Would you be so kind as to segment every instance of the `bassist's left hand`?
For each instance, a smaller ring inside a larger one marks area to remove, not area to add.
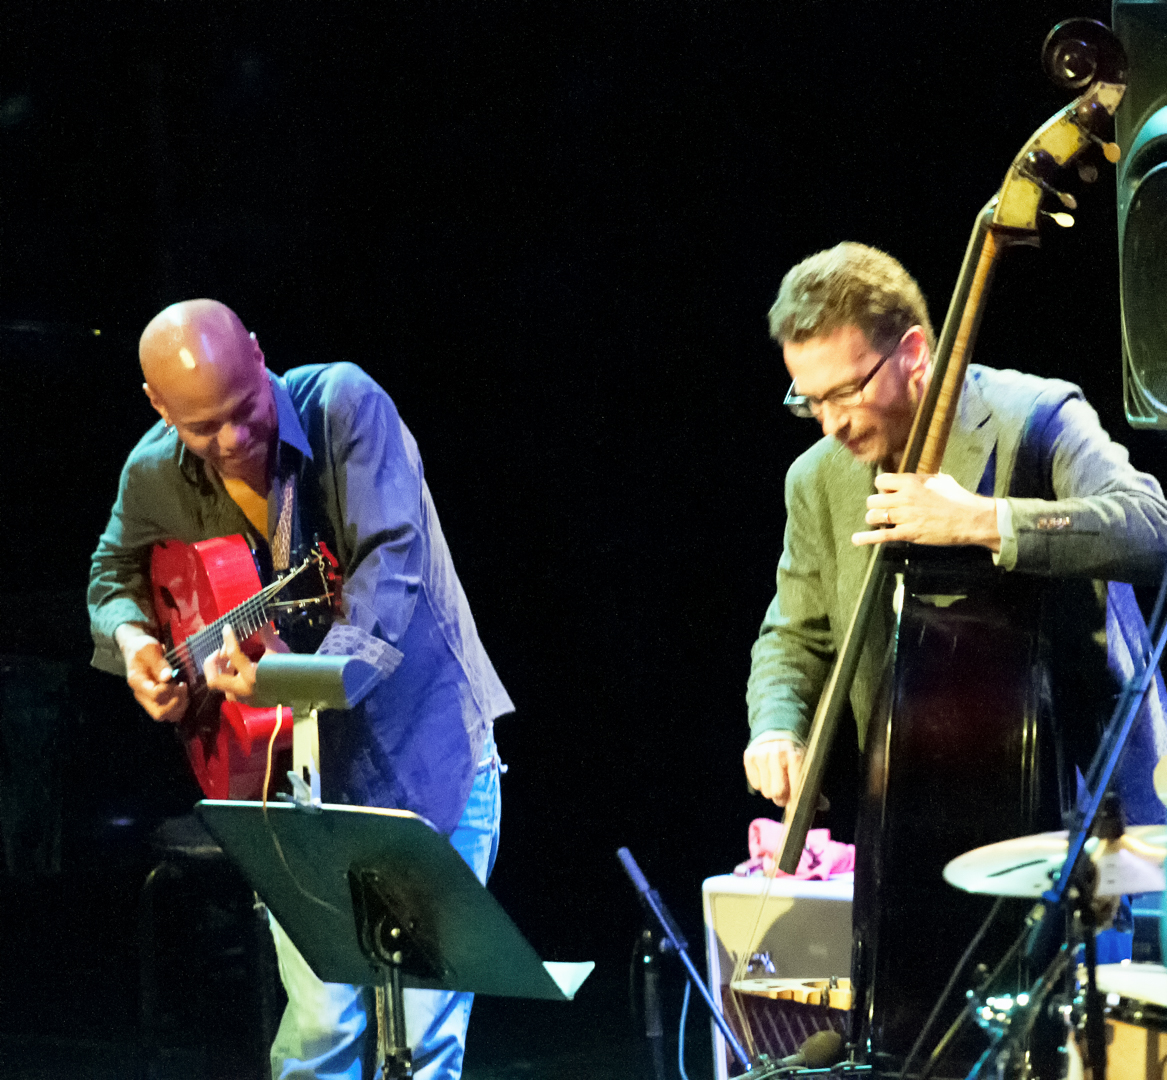
[[[256,679],[256,666],[243,651],[229,623],[223,629],[223,646],[208,658],[204,665],[204,673],[208,688],[223,692],[228,700],[246,702],[254,692]],[[258,632],[267,652],[289,652],[288,647],[269,624]]]
[[[877,493],[867,498],[866,524],[879,528],[852,534],[852,544],[864,545],[901,541],[930,545],[979,545],[995,552],[1000,550],[1001,538],[998,530],[995,500],[969,492],[948,474],[883,473],[875,477]]]

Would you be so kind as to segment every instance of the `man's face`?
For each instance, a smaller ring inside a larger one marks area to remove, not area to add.
[[[800,343],[788,342],[783,345],[784,361],[799,394],[822,401],[816,408],[816,416],[825,435],[836,437],[857,459],[890,468],[906,445],[919,397],[923,365],[917,361],[917,342],[910,330],[872,379],[867,383],[857,404],[839,405],[831,398],[854,388],[872,372],[883,355],[872,346],[865,333],[856,327],[850,325]]]
[[[265,487],[270,453],[278,427],[275,402],[259,345],[252,338],[239,342],[203,342],[204,346],[233,349],[233,353],[215,355],[213,363],[198,365],[197,374],[168,386],[162,396],[150,395],[165,420],[172,424],[185,447],[212,466],[223,478],[244,480],[257,490]]]

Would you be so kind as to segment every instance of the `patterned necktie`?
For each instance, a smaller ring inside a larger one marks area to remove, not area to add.
[[[286,570],[290,563],[290,548],[295,485],[295,474],[290,474],[283,483],[279,491],[279,499],[277,523],[274,535],[270,546],[274,570],[279,571]]]

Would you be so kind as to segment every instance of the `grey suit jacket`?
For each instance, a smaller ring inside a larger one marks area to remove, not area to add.
[[[1132,468],[1125,449],[1110,440],[1078,388],[1066,382],[970,364],[942,468],[967,489],[1009,501],[1016,544],[1015,561],[1003,550],[1005,569],[1056,577],[1101,578],[1136,582],[1155,580],[1167,559],[1167,505],[1157,480]],[[814,710],[857,598],[869,551],[851,544],[851,534],[865,529],[866,497],[874,491],[875,466],[856,460],[836,439],[825,436],[794,462],[786,478],[787,519],[774,596],[753,649],[747,699],[752,739],[781,731],[805,741]],[[875,620],[851,690],[851,702],[862,742],[880,679],[891,617]]]

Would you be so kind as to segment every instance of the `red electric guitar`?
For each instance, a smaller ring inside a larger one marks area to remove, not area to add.
[[[251,551],[243,537],[236,535],[187,544],[172,540],[155,546],[151,555],[151,586],[156,616],[171,646],[165,659],[190,689],[190,707],[177,727],[198,782],[208,799],[256,799],[262,795],[267,746],[276,723],[276,711],[226,701],[207,691],[203,670],[204,661],[221,647],[223,626],[230,624],[245,653],[256,661],[265,649],[257,634],[275,616],[292,613],[310,617],[329,616],[339,595],[338,564],[325,545],[318,543],[304,561],[264,588]],[[291,748],[291,716],[287,715],[274,749]]]

